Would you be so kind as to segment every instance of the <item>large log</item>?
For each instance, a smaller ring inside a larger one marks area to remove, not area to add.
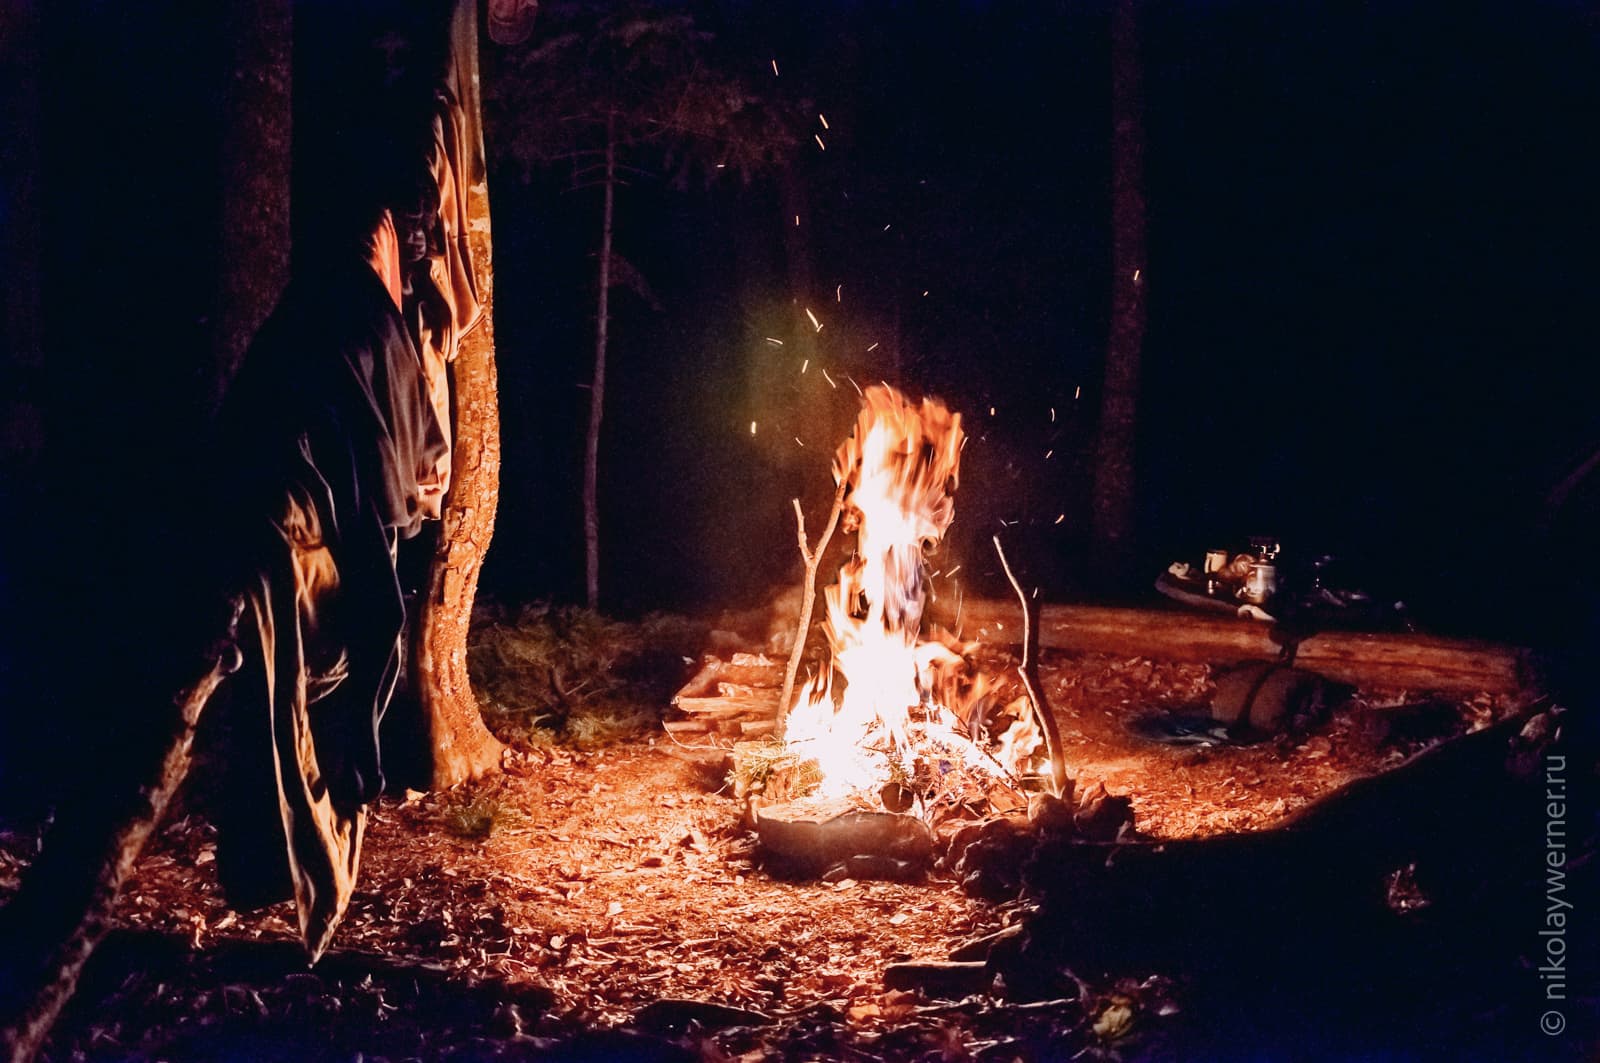
[[[1041,841],[1026,871],[1027,889],[1040,906],[1022,962],[1065,963],[1080,972],[1119,966],[1193,969],[1228,966],[1250,969],[1294,955],[1328,962],[1334,955],[1395,944],[1396,935],[1444,929],[1446,940],[1468,928],[1479,937],[1507,932],[1519,890],[1544,868],[1545,766],[1568,763],[1544,745],[1553,727],[1528,728],[1520,715],[1420,754],[1396,769],[1354,782],[1268,829],[1205,839],[1100,843],[1051,836]],[[1386,900],[1387,876],[1409,868],[1431,903],[1424,917],[1400,918]]]
[[[1296,664],[1334,680],[1362,686],[1398,687],[1452,693],[1514,693],[1527,687],[1527,651],[1480,640],[1455,639],[1416,634],[1327,631],[1300,640]],[[1277,657],[1283,646],[1273,638],[1274,628],[1266,623],[1170,610],[1046,604],[1039,621],[1041,645],[1051,649],[1153,657],[1175,661],[1210,662]],[[1024,614],[1015,603],[967,598],[961,607],[958,636],[994,644],[1021,644]],[[957,618],[947,615],[936,618],[952,624]]]

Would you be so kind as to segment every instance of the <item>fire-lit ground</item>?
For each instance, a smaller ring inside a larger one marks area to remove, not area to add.
[[[179,816],[147,852],[123,900],[123,926],[162,934],[193,960],[164,973],[146,969],[112,944],[107,961],[118,969],[68,1017],[51,1057],[119,1058],[202,1036],[215,1045],[241,1044],[313,1021],[334,1057],[434,1058],[469,1045],[479,1055],[537,1048],[540,1037],[626,1022],[652,1001],[676,997],[732,1005],[776,1017],[787,1032],[825,1025],[861,1052],[913,1057],[934,1033],[978,1046],[992,1039],[958,1010],[883,989],[882,970],[893,961],[944,959],[958,943],[1001,926],[1006,911],[964,896],[951,878],[937,874],[924,884],[784,882],[765,875],[718,768],[707,766],[656,733],[591,751],[536,747],[516,761],[517,772],[464,791],[382,801],[371,823],[359,891],[335,948],[383,954],[389,964],[440,965],[445,984],[483,983],[549,993],[549,1007],[483,1005],[456,1014],[417,989],[395,989],[395,975],[250,979],[234,973],[230,992],[204,969],[205,957],[245,942],[292,942],[288,906],[239,917],[226,911],[215,883],[212,834],[199,815]],[[1200,701],[1209,691],[1208,668],[1091,656],[1046,659],[1043,674],[1080,787],[1096,781],[1132,797],[1139,829],[1169,838],[1256,827],[1432,741],[1484,722],[1505,707],[1483,697],[1459,704],[1455,713],[1393,716],[1400,692],[1363,695],[1307,737],[1250,747],[1199,751],[1148,745],[1127,736],[1120,721],[1132,710]],[[1095,1015],[1071,1010],[1055,1017],[1062,1046],[1091,1044]],[[743,1045],[752,1059],[777,1058],[797,1045],[768,1040]],[[1134,1006],[1131,1031],[1147,1034],[1169,1022]],[[27,840],[8,837],[7,878]]]

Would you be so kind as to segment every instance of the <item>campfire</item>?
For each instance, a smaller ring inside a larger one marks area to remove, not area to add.
[[[854,807],[916,813],[928,823],[977,806],[1003,811],[1026,804],[1028,791],[1043,789],[1048,763],[1046,743],[1033,702],[1013,684],[977,667],[977,643],[965,643],[925,620],[933,579],[929,558],[938,551],[954,517],[961,453],[966,439],[959,415],[932,397],[916,403],[886,384],[867,389],[854,431],[837,452],[833,465],[845,534],[854,533],[856,546],[825,593],[827,657],[787,716],[784,734],[789,751],[802,762],[816,765],[818,796],[849,801]]]
[[[729,664],[712,659],[675,701],[691,719],[667,725],[675,733],[731,733],[743,738],[732,747],[735,787],[767,850],[805,870],[819,872],[853,860],[878,863],[859,872],[878,875],[920,870],[939,847],[935,840],[974,822],[1024,811],[1038,796],[1062,794],[1067,785],[1048,713],[1026,671],[930,619],[945,534],[953,523],[964,435],[961,416],[933,397],[915,401],[884,383],[867,389],[855,427],[833,457],[834,507],[821,541],[812,549],[800,518],[800,542],[808,568],[786,683],[776,690],[782,666],[763,655],[736,654]],[[807,643],[818,571],[835,527],[850,537],[835,579],[823,592],[822,644],[797,695],[790,694]]]

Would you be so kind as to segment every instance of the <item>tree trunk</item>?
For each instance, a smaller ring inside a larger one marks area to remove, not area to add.
[[[599,608],[599,552],[598,463],[600,434],[602,425],[607,355],[616,173],[614,117],[608,118],[603,189],[603,215],[599,262],[595,355],[590,401],[590,413],[585,453],[584,505],[586,562],[586,601],[590,610]]]
[[[417,692],[429,729],[432,758],[431,785],[438,789],[476,778],[498,767],[503,746],[486,728],[468,674],[467,641],[482,562],[492,539],[498,498],[500,446],[494,349],[490,212],[482,136],[476,16],[474,0],[457,0],[451,26],[455,87],[465,121],[470,123],[470,174],[463,176],[469,204],[471,254],[483,313],[479,324],[463,338],[453,368],[455,427],[451,488],[444,510],[439,540],[420,610],[414,660]]]
[[[1142,71],[1138,40],[1136,0],[1117,0],[1112,17],[1111,37],[1112,181],[1112,310],[1102,391],[1097,463],[1092,504],[1092,557],[1094,578],[1111,583],[1124,574],[1132,550],[1136,419],[1141,353],[1146,321],[1143,294],[1145,256],[1144,129],[1142,107]]]
[[[225,45],[228,49],[220,143],[222,196],[218,256],[219,275],[213,360],[204,398],[210,412],[217,410],[251,340],[287,284],[290,258],[290,208],[292,8],[290,0],[236,0],[226,5],[224,15]]]

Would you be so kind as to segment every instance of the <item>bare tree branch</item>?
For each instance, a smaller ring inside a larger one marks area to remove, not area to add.
[[[796,637],[790,654],[779,704],[775,735],[782,738],[793,695],[795,681],[809,631],[814,607],[817,571],[843,511],[843,500],[849,485],[849,478],[841,478],[835,494],[826,525],[814,551],[810,548],[806,534],[804,514],[798,499],[792,500],[797,520],[797,538],[805,569],[801,611],[797,626]]]
[[[1033,710],[1044,732],[1055,792],[1058,797],[1066,793],[1067,779],[1066,766],[1059,732],[1054,716],[1043,694],[1043,687],[1038,678],[1035,648],[1038,642],[1037,617],[1029,608],[1027,599],[1009,565],[998,536],[993,536],[993,542],[1003,569],[1017,596],[1023,612],[1024,637],[1021,662],[1018,671]]]

